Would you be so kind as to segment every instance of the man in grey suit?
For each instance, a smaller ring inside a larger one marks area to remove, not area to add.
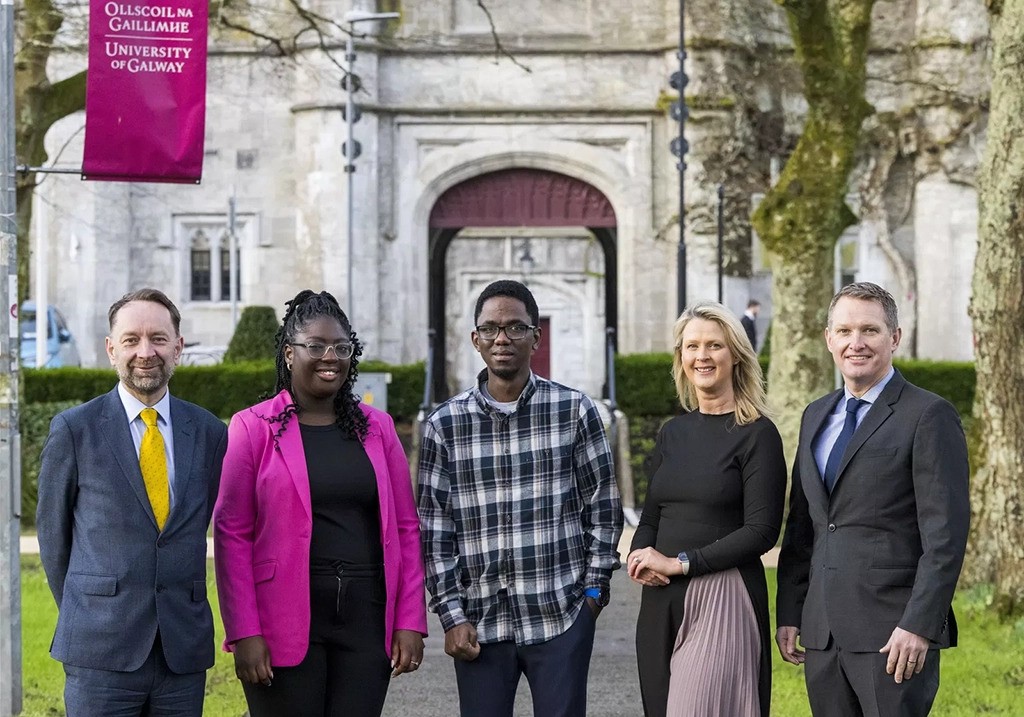
[[[65,664],[65,706],[69,717],[160,714],[190,716],[202,715],[206,670],[215,662],[212,616],[206,593],[206,534],[216,497],[226,441],[225,424],[204,409],[170,396],[167,386],[184,345],[178,309],[161,291],[146,288],[126,295],[111,306],[106,351],[120,381],[111,392],[55,416],[43,451],[39,479],[37,522],[41,558],[59,613],[50,655]]]
[[[892,366],[892,357],[900,342],[896,304],[889,293],[875,284],[861,283],[845,286],[831,301],[825,339],[843,378],[845,387],[811,403],[804,412],[794,470],[789,515],[779,561],[776,640],[784,661],[805,665],[805,680],[814,715],[859,716],[926,715],[934,702],[939,680],[939,649],[956,645],[957,633],[951,603],[964,557],[969,524],[968,465],[964,434],[955,408],[942,398],[911,384]],[[804,650],[797,648],[798,634]]]

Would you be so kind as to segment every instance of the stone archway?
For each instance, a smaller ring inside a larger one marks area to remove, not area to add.
[[[605,333],[614,340],[617,324],[617,289],[616,216],[610,201],[601,191],[585,181],[556,172],[533,168],[509,168],[478,175],[451,187],[438,197],[431,210],[429,218],[429,323],[433,362],[431,382],[433,400],[438,401],[448,397],[446,344],[445,339],[447,256],[449,247],[461,230],[471,227],[585,227],[600,244],[604,259]]]

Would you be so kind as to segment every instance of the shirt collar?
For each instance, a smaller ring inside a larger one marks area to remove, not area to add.
[[[488,412],[496,411],[497,410],[487,399],[488,393],[483,389],[488,379],[488,369],[484,368],[478,375],[474,393],[476,399],[479,405]],[[517,410],[524,405],[536,391],[537,381],[536,375],[531,371],[527,382],[525,386],[517,400]]]
[[[123,383],[118,382],[118,394],[130,423],[137,419],[143,409],[150,407],[140,401],[134,396],[128,392]],[[169,423],[170,413],[170,394],[168,389],[160,400],[151,407],[156,409],[159,417],[165,425]]]
[[[889,370],[885,376],[867,391],[864,395],[859,397],[863,402],[873,405],[895,373],[894,367],[890,366]],[[854,396],[850,390],[844,386],[844,401],[840,404],[845,411],[846,402]]]

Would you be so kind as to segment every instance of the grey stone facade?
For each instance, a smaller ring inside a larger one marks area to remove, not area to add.
[[[363,148],[355,175],[354,324],[374,357],[397,363],[424,359],[427,350],[428,220],[433,204],[446,190],[479,174],[525,166],[571,175],[597,188],[609,199],[616,213],[618,345],[622,353],[668,350],[676,310],[677,173],[667,145],[678,129],[665,112],[673,96],[666,79],[677,63],[678,3],[658,0],[609,3],[592,0],[486,0],[503,44],[517,62],[496,54],[487,19],[474,0],[415,0],[401,3],[402,21],[358,42],[356,69],[365,89],[356,96],[364,111],[355,133]],[[347,257],[341,72],[313,49],[294,62],[259,56],[223,36],[210,49],[205,173],[202,186],[88,183],[52,176],[40,188],[51,273],[49,296],[68,315],[86,362],[104,365],[105,308],[124,291],[148,284],[165,288],[182,308],[185,340],[223,346],[231,336],[230,305],[217,296],[229,196],[237,197],[241,304],[269,304],[278,309],[301,287],[327,288],[345,302]],[[850,203],[862,220],[840,243],[841,276],[886,284],[899,299],[908,336],[905,356],[970,359],[971,333],[967,310],[977,222],[976,171],[984,138],[986,16],[981,0],[880,0],[875,11],[869,90],[875,110],[850,188]],[[690,300],[716,297],[715,189],[721,182],[727,193],[724,301],[740,314],[749,295],[762,301],[760,335],[770,319],[770,276],[746,216],[796,139],[804,106],[782,15],[769,0],[687,3],[689,56],[688,280]],[[447,262],[447,368],[452,389],[466,385],[481,364],[469,345],[473,297],[492,278],[524,276],[518,257],[527,238],[536,262],[527,276],[551,325],[552,378],[598,393],[604,381],[604,261],[586,230],[508,229],[469,230],[453,242]],[[65,119],[50,132],[51,155],[81,156],[81,116]],[[211,299],[192,300],[192,249],[210,248]],[[377,11],[397,4],[321,0],[319,10],[339,19],[351,6]]]

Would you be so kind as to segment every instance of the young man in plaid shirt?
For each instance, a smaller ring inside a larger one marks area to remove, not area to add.
[[[431,610],[438,613],[445,635],[445,652],[454,658],[462,716],[511,717],[519,679],[524,672],[531,687],[535,715],[584,717],[587,680],[597,615],[608,602],[610,574],[619,566],[617,544],[622,528],[621,507],[603,423],[593,402],[580,392],[533,375],[529,360],[541,341],[537,303],[527,287],[516,281],[498,281],[488,286],[477,300],[472,342],[486,364],[475,387],[445,402],[426,420],[419,464],[419,507]]]

